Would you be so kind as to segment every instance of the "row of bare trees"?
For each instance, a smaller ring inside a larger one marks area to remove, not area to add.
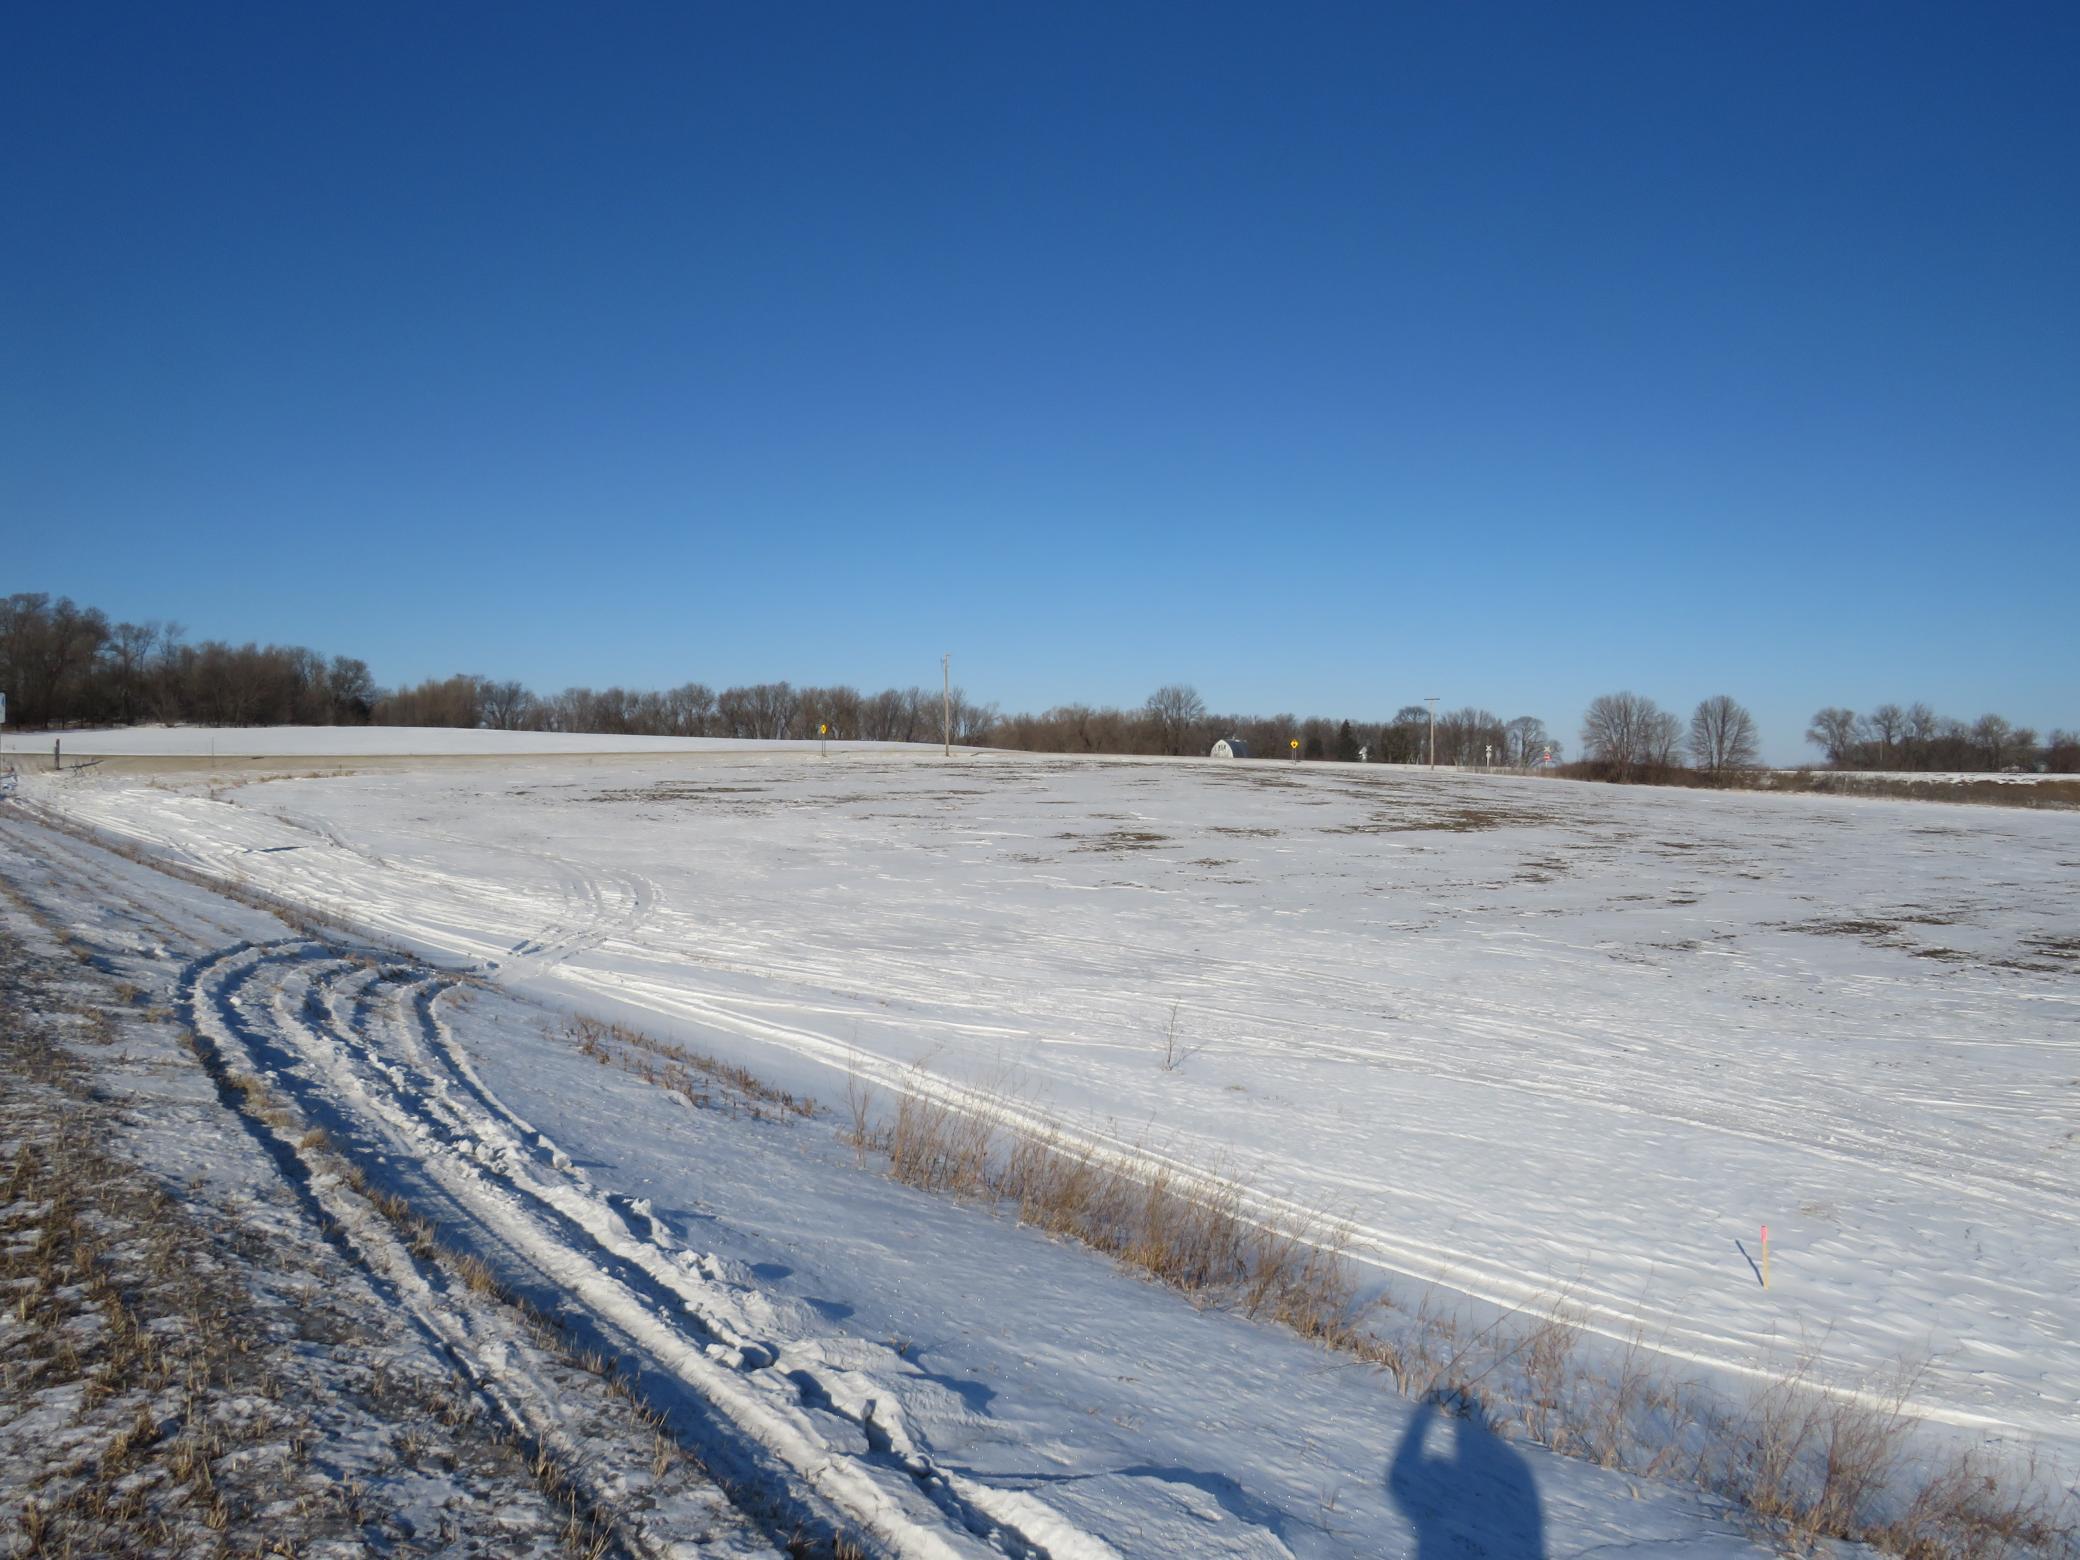
[[[462,674],[393,690],[378,689],[365,661],[289,646],[186,641],[178,624],[115,622],[66,598],[22,592],[0,598],[0,691],[8,694],[11,723],[30,727],[158,721],[224,725],[381,724],[758,739],[814,737],[822,726],[843,739],[906,742],[937,740],[941,733],[941,695],[919,686],[864,694],[854,688],[765,683],[716,690],[693,681],[665,691],[575,688],[544,696],[514,681]],[[1437,712],[1410,703],[1385,720],[1214,714],[1191,686],[1170,683],[1133,709],[1064,704],[1037,714],[1002,715],[954,690],[949,703],[953,741],[1039,751],[1121,754],[1203,754],[1221,738],[1239,738],[1259,758],[1306,758],[1524,767],[1563,755],[1537,716],[1502,717],[1474,706]],[[2080,733],[2054,730],[2047,739],[1991,713],[1968,725],[1915,705],[1883,704],[1865,714],[1834,706],[1817,712],[1807,734],[1836,768],[1987,771],[2039,767],[2080,773]],[[1589,766],[1620,779],[1652,778],[1688,766],[1717,777],[1759,762],[1756,724],[1740,703],[1722,694],[1699,703],[1688,724],[1641,695],[1625,691],[1595,699],[1584,716],[1580,749]]]
[[[830,735],[851,740],[918,742],[939,740],[949,719],[953,741],[966,744],[981,741],[997,717],[993,708],[971,702],[962,690],[888,689],[866,695],[849,686],[796,686],[785,681],[715,689],[694,681],[664,691],[575,687],[539,696],[518,683],[460,674],[379,696],[372,717],[376,724],[478,727],[498,729],[764,740],[812,738],[826,727]]]
[[[293,646],[187,642],[179,624],[111,622],[103,612],[44,594],[21,593],[0,598],[0,690],[9,696],[9,723],[24,727],[175,722],[230,726],[379,724],[762,739],[814,737],[823,725],[834,735],[858,740],[938,741],[948,712],[955,742],[983,741],[996,719],[995,709],[972,702],[957,688],[942,704],[942,691],[915,687],[864,694],[850,687],[798,687],[782,681],[718,690],[690,682],[666,691],[574,688],[539,696],[518,682],[460,674],[390,691],[377,687],[365,662]]]
[[[1297,749],[1303,759],[1426,763],[1433,757],[1431,711],[1422,704],[1405,705],[1390,719],[1357,720],[1320,716],[1223,714],[1209,711],[1200,695],[1188,685],[1170,684],[1158,689],[1138,709],[1066,704],[1039,713],[1000,716],[984,739],[994,746],[1031,751],[1107,754],[1175,755],[1206,754],[1218,740],[1240,738],[1253,758],[1286,759]],[[1440,765],[1526,766],[1550,754],[1557,760],[1560,746],[1537,716],[1520,716],[1508,721],[1484,709],[1469,707],[1437,713],[1433,756]]]
[[[2058,730],[2041,742],[2033,729],[2015,726],[1999,715],[1984,715],[1972,724],[1936,716],[1928,705],[1882,705],[1865,715],[1834,706],[1817,712],[1806,735],[1836,769],[1853,770],[1980,771],[2043,769],[2057,773],[2080,773],[2080,733]],[[1686,730],[1679,717],[1642,696],[1625,692],[1596,698],[1583,717],[1582,749],[1585,760],[1599,771],[1621,780],[1664,778],[1687,763],[1708,774],[1721,777],[1758,765],[1758,733],[1749,712],[1726,694],[1699,703]]]
[[[1585,712],[1580,736],[1585,763],[1608,777],[1623,781],[1663,778],[1692,762],[1699,771],[1722,778],[1759,764],[1759,733],[1750,712],[1728,695],[1715,695],[1699,702],[1686,727],[1680,716],[1642,695],[1627,691],[1597,697]]]
[[[347,657],[327,658],[302,647],[213,642],[187,643],[178,624],[111,622],[102,611],[38,593],[20,593],[0,598],[0,690],[9,695],[9,722],[22,726],[174,720],[224,725],[357,723],[368,721],[378,694],[365,662]]]
[[[798,686],[782,681],[719,689],[693,681],[665,690],[571,688],[541,695],[516,682],[463,673],[390,690],[377,687],[365,662],[293,646],[187,642],[177,623],[113,623],[100,611],[37,593],[0,597],[0,690],[9,694],[12,724],[33,727],[161,721],[219,725],[402,725],[745,739],[812,738],[822,726],[843,739],[901,742],[937,741],[948,713],[953,741],[1032,750],[1118,754],[1205,754],[1219,738],[1240,737],[1258,757],[1287,757],[1296,741],[1304,758],[1420,763],[1522,765],[1559,750],[1537,717],[1506,719],[1474,706],[1438,712],[1434,728],[1425,705],[1407,704],[1388,721],[1216,714],[1185,684],[1165,685],[1137,709],[1063,705],[1037,715],[1004,715],[954,689],[942,708],[942,691],[916,687],[865,693],[849,686]]]
[[[1925,703],[1883,704],[1864,714],[1838,706],[1816,711],[1806,735],[1835,769],[1979,772],[2042,768],[2057,773],[2080,773],[2080,732],[2054,730],[2041,741],[2035,729],[2015,725],[1999,714],[1984,714],[1972,723],[1938,715]]]

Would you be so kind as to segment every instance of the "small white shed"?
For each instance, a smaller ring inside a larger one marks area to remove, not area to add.
[[[1209,755],[1214,758],[1246,758],[1248,754],[1246,742],[1239,738],[1232,737],[1215,742]]]

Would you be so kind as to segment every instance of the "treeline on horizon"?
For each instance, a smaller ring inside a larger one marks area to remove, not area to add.
[[[0,597],[0,691],[7,694],[10,726],[34,728],[154,722],[225,726],[383,725],[744,739],[814,738],[820,725],[846,740],[928,742],[942,739],[942,690],[799,686],[778,682],[715,689],[693,681],[665,691],[576,687],[541,695],[516,682],[462,673],[392,690],[377,685],[365,660],[288,646],[187,641],[178,624],[111,622],[103,612],[38,592]],[[1522,767],[1564,758],[1563,745],[1537,716],[1502,717],[1473,706],[1436,711],[1434,735],[1427,705],[1407,703],[1386,720],[1210,712],[1193,689],[1173,683],[1132,709],[1067,703],[1037,714],[1003,714],[954,690],[944,706],[954,743],[1044,752],[1138,755],[1206,753],[1217,739],[1240,738],[1253,759],[1307,758]],[[1914,705],[1820,710],[1807,734],[1835,768],[1989,771],[2020,767],[2080,773],[2080,734],[2054,730],[2046,740],[1993,714],[1968,725]],[[1625,693],[1599,697],[1583,716],[1580,772],[1645,781],[1696,768],[1717,775],[1757,765],[1755,730],[1747,711],[1723,694],[1702,702],[1687,725],[1641,696]]]

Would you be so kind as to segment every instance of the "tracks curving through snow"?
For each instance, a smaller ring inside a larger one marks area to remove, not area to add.
[[[757,1288],[739,1283],[647,1207],[599,1184],[490,1091],[440,1013],[458,976],[394,958],[294,937],[270,944],[236,943],[192,963],[180,981],[180,1013],[216,1056],[291,1100],[369,1180],[436,1218],[444,1240],[476,1256],[518,1287],[545,1293],[607,1355],[639,1362],[646,1392],[710,1463],[824,1529],[868,1535],[886,1554],[923,1559],[992,1553],[1056,1560],[1097,1560],[1114,1552],[1026,1492],[997,1488],[943,1467],[913,1437],[886,1384],[918,1369],[888,1347],[863,1364],[859,1340],[847,1339],[842,1368],[820,1338],[787,1331]],[[482,1348],[481,1329],[429,1284],[406,1282],[396,1253],[383,1254],[409,1306],[530,1435],[554,1430],[541,1383]]]

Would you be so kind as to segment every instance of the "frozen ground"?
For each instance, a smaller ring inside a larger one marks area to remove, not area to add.
[[[422,1390],[467,1399],[558,1451],[586,1513],[623,1553],[750,1553],[820,1532],[852,1534],[874,1555],[1239,1556],[1466,1553],[1584,1555],[1640,1546],[1687,1556],[1756,1552],[1701,1499],[1432,1420],[1367,1372],[1279,1330],[1189,1304],[1080,1250],[859,1168],[828,1113],[809,1116],[719,1079],[676,1093],[578,1051],[556,1014],[494,982],[283,922],[19,817],[0,815],[0,874],[12,903],[0,936],[56,940],[137,1009],[139,1033],[120,1056],[83,1044],[79,1056],[145,1125],[124,1144],[191,1204],[256,1204],[272,1227],[241,1250],[260,1285],[288,1243],[326,1253],[329,1232],[351,1271],[329,1277],[372,1310],[358,1368],[436,1376]],[[449,1463],[422,1466],[407,1430],[364,1420],[316,1422],[297,1448],[265,1446],[215,1475],[220,1490],[296,1456],[373,1471],[355,1490],[359,1537],[396,1553],[438,1548],[483,1506],[484,1481]],[[569,1361],[611,1360],[660,1419],[669,1457],[658,1462],[607,1393]],[[0,1463],[12,1510],[56,1501],[60,1477],[26,1446]],[[559,1322],[553,1348],[450,1258],[482,1260],[498,1286]],[[535,1546],[525,1489],[511,1503],[505,1553]],[[259,1494],[229,1509],[232,1541],[254,1533]],[[91,1453],[99,1421],[81,1416],[70,1436]],[[64,1401],[38,1407],[50,1423],[85,1412]]]
[[[1923,1349],[1935,1356],[1914,1408],[1957,1434],[2073,1455],[2080,1321],[2080,1027],[2080,816],[1884,802],[1643,790],[1352,769],[864,755],[709,755],[492,768],[427,765],[303,780],[188,772],[27,776],[24,800],[347,920],[513,994],[626,1019],[743,1062],[778,1083],[833,1101],[851,1072],[893,1088],[1001,1091],[1126,1155],[1241,1166],[1263,1196],[1348,1216],[1355,1256],[1382,1286],[1529,1307],[1563,1299],[1609,1337],[1637,1334],[1695,1371],[1737,1380],[1809,1347],[1843,1381]],[[712,1213],[764,1252],[735,1274],[765,1298],[910,1344],[895,1357],[980,1391],[904,1412],[915,1442],[1001,1489],[1044,1443],[1081,1473],[1017,1486],[1130,1552],[1216,1553],[1164,1528],[1119,1457],[1155,1438],[1233,1522],[1234,1551],[1347,1552],[1352,1533],[1409,1533],[1378,1475],[1408,1410],[1372,1381],[1287,1341],[1103,1274],[1041,1279],[1021,1234],[859,1178],[823,1130],[758,1124],[782,1144],[747,1183],[671,1136],[672,1109],[502,1010],[464,1044],[487,1094],[551,1136],[601,1187]],[[239,990],[289,982],[275,1012],[296,1010],[321,954],[227,954]],[[1190,1352],[1209,1347],[1234,1371],[1215,1404],[1194,1393]],[[1773,1288],[1763,1291],[1749,1262],[1758,1224],[1772,1227]],[[1093,1409],[1075,1436],[1047,1416],[1080,1399]],[[477,1125],[451,1122],[418,1135],[481,1142]],[[1542,1489],[1591,1475],[1543,1459]]]

